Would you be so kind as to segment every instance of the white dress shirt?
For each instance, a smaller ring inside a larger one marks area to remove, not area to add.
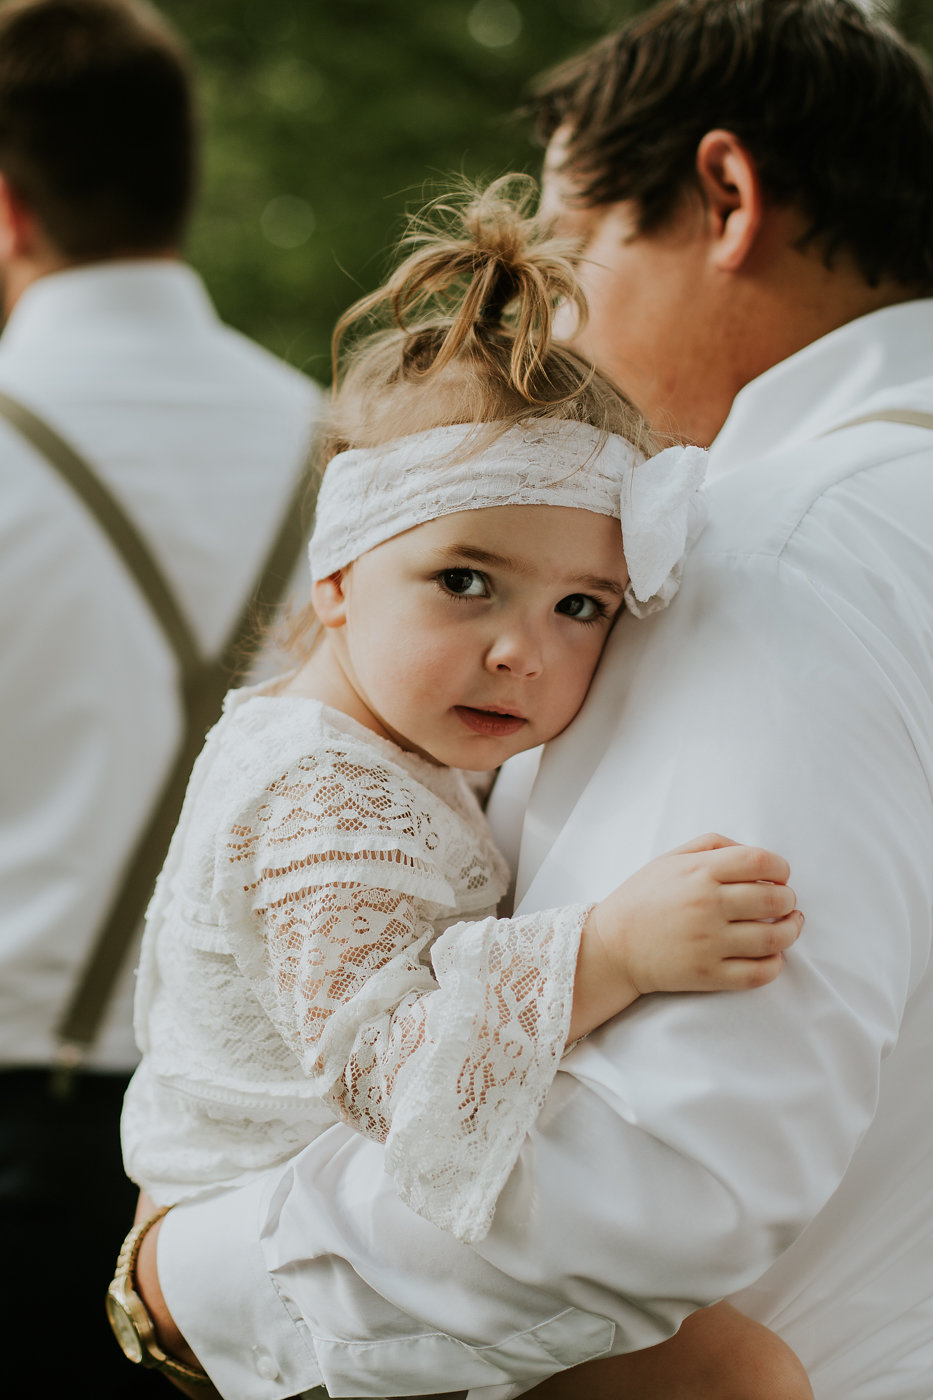
[[[174,1316],[228,1400],[279,1400],[323,1379],[332,1396],[385,1396],[470,1387],[488,1399],[517,1393],[564,1366],[662,1341],[691,1310],[725,1296],[781,1333],[807,1366],[818,1400],[930,1400],[933,1371],[933,1010],[933,431],[881,422],[841,429],[851,419],[884,407],[933,411],[933,301],[885,309],[839,329],[745,388],[712,451],[711,522],[689,558],[681,593],[667,612],[617,626],[582,715],[544,754],[527,811],[518,876],[519,912],[601,895],[655,855],[708,830],[786,854],[806,924],[777,982],[752,992],[646,997],[570,1052],[502,1195],[490,1235],[472,1252],[405,1211],[381,1169],[380,1148],[336,1127],[290,1163],[246,1188],[168,1214],[159,1243],[160,1278]],[[506,770],[492,809],[515,810]]]
[[[103,916],[120,871],[167,770],[182,728],[174,659],[144,599],[85,506],[37,452],[0,419],[0,709],[3,753],[0,786],[0,1066],[48,1064],[55,1050],[52,1031]],[[205,648],[217,649],[240,611],[296,480],[321,392],[310,380],[220,322],[197,275],[181,262],[140,260],[83,267],[44,276],[25,290],[0,337],[0,388],[26,403],[82,451],[149,540]],[[132,953],[91,1063],[100,1068],[129,1069],[138,1058],[131,1030]]]

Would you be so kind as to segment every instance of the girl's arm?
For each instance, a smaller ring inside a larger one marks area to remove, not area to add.
[[[483,1238],[525,1135],[538,1115],[566,1045],[649,991],[719,990],[762,985],[780,971],[780,953],[799,933],[800,916],[784,914],[794,904],[786,863],[776,856],[711,836],[652,862],[593,908],[578,906],[502,920],[490,918],[449,928],[426,953],[433,931],[429,904],[404,890],[333,881],[335,853],[328,852],[332,882],[295,887],[296,870],[313,874],[313,864],[262,860],[262,878],[251,886],[252,914],[227,926],[232,950],[279,1032],[291,1046],[312,1086],[351,1127],[387,1145],[387,1165],[406,1204],[465,1241]],[[419,885],[401,851],[384,854],[371,873],[393,872],[398,884]],[[345,873],[364,867],[350,858],[339,863]]]
[[[329,1103],[337,1117],[366,1136],[386,1144],[386,1164],[406,1204],[461,1239],[480,1238],[487,1230],[500,1189],[551,1085],[567,1040],[580,932],[590,909],[584,905],[506,920],[490,917],[449,927],[437,941],[426,901],[403,891],[349,883],[312,885],[280,897],[276,870],[262,881],[253,915],[225,928],[230,949],[279,1034],[295,1054],[309,1089]],[[403,880],[406,864],[390,855],[385,863]]]

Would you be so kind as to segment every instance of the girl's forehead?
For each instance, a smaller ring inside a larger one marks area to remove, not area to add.
[[[563,506],[505,505],[447,514],[417,526],[403,536],[412,551],[437,555],[445,561],[458,558],[478,564],[496,564],[518,573],[543,572],[553,569],[593,572],[596,567],[614,577],[625,573],[620,521],[588,510]]]

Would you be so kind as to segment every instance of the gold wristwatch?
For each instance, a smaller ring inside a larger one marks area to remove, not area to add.
[[[164,1216],[170,1207],[165,1206],[130,1231],[121,1247],[114,1276],[106,1294],[106,1310],[111,1327],[124,1354],[131,1362],[161,1371],[170,1377],[196,1384],[211,1384],[205,1372],[169,1356],[159,1345],[151,1318],[135,1288],[134,1272],[142,1240],[153,1225]]]

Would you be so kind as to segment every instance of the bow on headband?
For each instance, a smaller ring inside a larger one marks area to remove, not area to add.
[[[706,498],[702,491],[707,470],[708,454],[697,447],[670,447],[632,469],[628,485],[622,489],[620,517],[626,563],[629,571],[629,584],[625,594],[628,610],[641,618],[668,605],[678,591],[685,554],[702,530],[707,518]]]

